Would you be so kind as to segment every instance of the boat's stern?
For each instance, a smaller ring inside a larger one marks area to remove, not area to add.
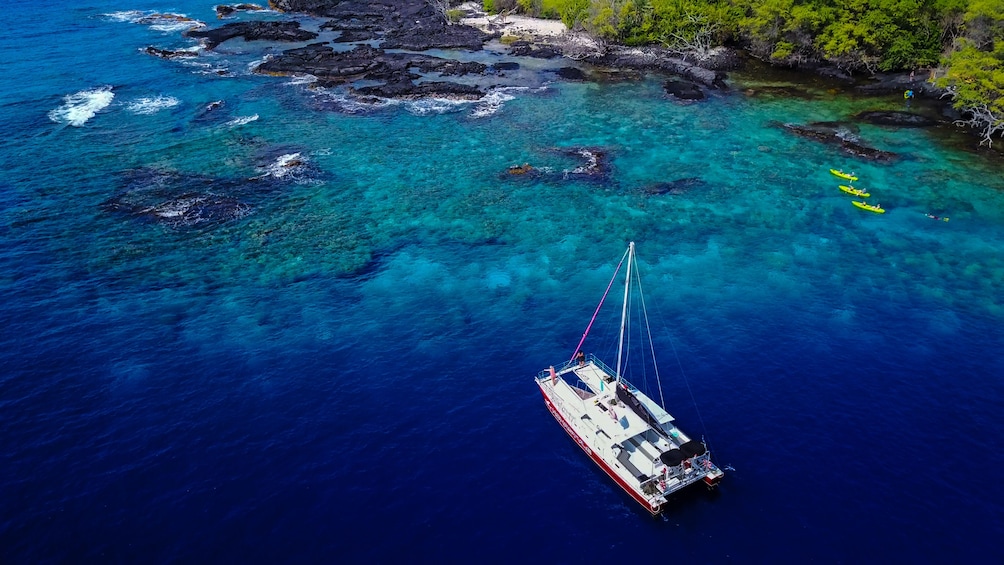
[[[703,479],[704,483],[710,488],[716,487],[721,481],[724,478],[725,474],[721,469],[713,465],[711,469],[706,473]]]

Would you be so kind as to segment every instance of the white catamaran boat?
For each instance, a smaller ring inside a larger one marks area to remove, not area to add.
[[[640,296],[633,241],[620,262],[627,262],[616,371],[592,355],[585,356],[580,350],[604,300],[598,307],[571,360],[557,367],[553,366],[539,373],[535,380],[543,395],[546,406],[558,422],[587,455],[633,498],[653,515],[661,513],[672,493],[699,482],[713,488],[721,481],[725,473],[713,463],[705,443],[689,437],[674,425],[674,418],[659,404],[629,383],[622,375],[625,329],[627,324],[633,276]],[[612,279],[603,298],[605,299],[613,283]],[[647,332],[649,323],[645,314],[645,323]],[[644,313],[643,295],[640,302]]]

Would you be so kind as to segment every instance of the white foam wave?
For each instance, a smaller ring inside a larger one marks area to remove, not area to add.
[[[471,111],[470,117],[475,118],[481,118],[493,115],[502,109],[504,103],[517,98],[513,93],[522,92],[542,92],[547,90],[547,86],[543,86],[535,88],[520,86],[510,86],[491,89],[478,103]]]
[[[108,106],[112,102],[114,95],[110,86],[105,86],[93,89],[81,91],[71,95],[65,96],[63,105],[49,112],[48,116],[52,121],[78,127],[82,126],[98,112]]]
[[[206,25],[201,22],[180,22],[161,23],[159,24],[152,24],[150,27],[151,29],[165,33],[183,32],[195,28],[203,27]]]
[[[180,100],[171,96],[158,96],[153,98],[146,97],[137,99],[129,104],[126,108],[131,112],[141,115],[151,115],[161,110],[173,107],[180,104]]]
[[[307,74],[301,74],[292,76],[290,81],[286,84],[293,85],[307,85],[315,83],[318,81],[317,77],[313,75]]]
[[[194,196],[192,197],[185,197],[163,203],[148,210],[148,211],[161,218],[168,219],[173,219],[183,217],[190,208],[205,201],[207,197],[201,196]]]
[[[400,104],[397,100],[372,97],[367,98],[363,101],[353,97],[347,96],[344,92],[322,88],[318,88],[314,90],[323,101],[322,105],[326,107],[332,107],[338,111],[350,114],[355,114],[371,112],[390,106]]]
[[[241,116],[227,122],[226,125],[231,127],[235,127],[245,125],[259,119],[259,114],[255,114],[250,116]]]
[[[474,118],[480,118],[490,116],[498,112],[502,107],[505,102],[515,99],[515,96],[507,92],[516,89],[516,88],[495,89],[487,93],[471,111],[470,116]]]
[[[248,63],[247,68],[249,72],[255,72],[258,67],[263,64],[273,59],[273,57],[271,54],[267,54],[260,59]]]
[[[224,66],[204,65],[185,65],[188,66],[197,67],[193,70],[193,74],[208,75],[227,77],[233,76],[229,69]]]
[[[166,33],[172,33],[207,26],[202,22],[188,17],[183,14],[167,13],[148,11],[128,10],[130,11],[120,11],[104,14],[107,18],[117,21],[147,25],[152,29]]]
[[[134,23],[136,22],[145,15],[145,13],[137,10],[131,10],[127,11],[119,11],[103,15],[115,21]]]
[[[411,114],[422,116],[434,114],[442,114],[456,111],[463,106],[469,105],[472,102],[465,100],[457,100],[433,98],[417,100],[406,103],[406,108]]]
[[[275,161],[263,169],[263,174],[253,178],[258,179],[268,177],[272,177],[278,179],[298,179],[302,176],[308,159],[298,152],[278,156]]]
[[[221,76],[232,76],[230,70],[226,67],[224,63],[213,63],[190,58],[181,60],[181,65],[194,68],[193,73],[196,74],[203,74]]]

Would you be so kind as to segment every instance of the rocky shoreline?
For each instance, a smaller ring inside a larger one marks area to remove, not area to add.
[[[449,25],[441,14],[421,0],[377,0],[373,2],[309,0],[273,0],[272,7],[283,12],[302,13],[327,19],[321,29],[340,33],[331,43],[356,43],[356,49],[346,52],[337,52],[323,43],[285,51],[259,68],[262,73],[311,74],[329,83],[362,80],[385,81],[396,86],[393,90],[404,92],[408,83],[413,83],[416,97],[422,89],[412,81],[419,77],[405,70],[416,65],[424,72],[440,72],[444,69],[463,68],[461,63],[420,54],[406,55],[389,50],[421,52],[433,49],[478,51],[486,42],[503,36],[503,30],[480,29],[462,24]],[[512,42],[508,51],[509,56],[547,58],[562,57],[599,67],[660,71],[674,74],[709,89],[725,88],[723,69],[734,68],[738,63],[737,57],[728,50],[719,50],[712,59],[696,64],[660,48],[631,48],[604,45],[583,35],[566,32],[560,35],[526,36],[526,40]],[[187,36],[203,40],[205,48],[212,50],[225,41],[239,37],[249,41],[303,42],[317,38],[319,34],[301,29],[298,22],[249,21],[228,23],[212,29],[194,28],[186,32]],[[146,52],[163,57],[179,56],[178,53],[149,47]],[[488,68],[483,64],[480,69],[468,67],[459,74],[484,74]],[[239,7],[217,6],[217,13],[231,15]]]
[[[494,47],[504,46],[506,56],[569,60],[569,66],[550,71],[561,80],[588,80],[594,70],[607,69],[667,73],[666,95],[682,101],[698,101],[715,91],[728,90],[726,72],[743,65],[742,54],[722,47],[698,57],[694,54],[681,55],[659,47],[634,48],[607,44],[582,33],[568,32],[560,22],[519,17],[517,26],[498,17],[488,17],[473,3],[465,4],[467,22],[477,22],[481,27],[449,23],[446,17],[425,0],[271,0],[270,7],[283,13],[304,14],[325,20],[319,30],[334,38],[288,49],[258,65],[256,72],[264,74],[316,77],[318,87],[342,87],[361,102],[382,98],[405,99],[435,98],[479,100],[508,72],[517,70],[521,64],[507,60],[491,65],[423,53],[432,50],[475,53],[495,39]],[[240,36],[246,40],[305,43],[319,38],[319,33],[302,29],[299,22],[255,20],[229,23],[210,29],[200,26],[188,30],[185,35],[202,40],[204,48],[211,50],[226,41]],[[860,93],[876,95],[913,90],[918,97],[938,98],[941,92],[928,82],[903,75],[886,75],[853,87]],[[888,160],[891,156],[831,136],[811,126],[785,126],[794,134],[840,144],[849,152],[865,159]],[[884,114],[880,125],[923,127],[938,123],[913,113]],[[217,13],[221,19],[239,11],[256,12],[258,5],[217,6]],[[147,48],[146,52],[163,58],[190,57],[190,53]],[[853,84],[854,80],[832,69],[816,69],[816,73]]]

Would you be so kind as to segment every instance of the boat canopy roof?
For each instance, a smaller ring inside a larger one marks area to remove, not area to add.
[[[660,424],[665,424],[673,421],[676,419],[660,406],[660,405],[643,393],[639,391],[635,391],[635,396],[655,418]]]

